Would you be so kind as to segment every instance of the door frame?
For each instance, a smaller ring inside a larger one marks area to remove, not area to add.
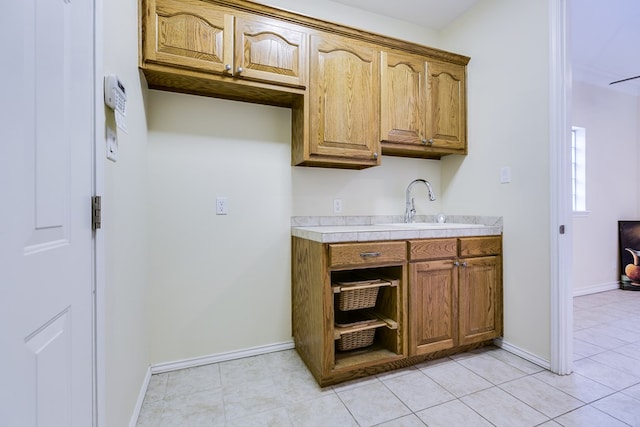
[[[571,0],[549,0],[550,92],[550,133],[549,137],[550,177],[550,324],[550,367],[552,372],[563,375],[572,373],[573,349],[573,320],[572,233],[571,180],[571,147],[570,143],[571,107],[571,66],[569,53],[570,45],[570,18]]]
[[[103,229],[97,229],[94,234],[94,255],[93,264],[94,280],[93,321],[94,337],[93,341],[94,367],[93,377],[94,383],[93,397],[94,415],[94,426],[106,426],[106,282],[106,263],[105,238]],[[103,0],[92,0],[94,4],[93,26],[94,30],[93,42],[94,68],[94,154],[93,158],[94,166],[94,175],[93,180],[95,197],[103,195],[105,187],[106,127],[103,81],[104,34],[103,27]]]

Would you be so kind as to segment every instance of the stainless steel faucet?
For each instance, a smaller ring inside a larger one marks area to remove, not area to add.
[[[406,192],[406,201],[404,221],[406,223],[412,223],[416,212],[415,207],[414,200],[411,196],[411,190],[414,185],[418,183],[423,183],[427,186],[429,195],[429,200],[435,202],[436,198],[431,185],[428,180],[420,179],[416,179],[408,185]]]

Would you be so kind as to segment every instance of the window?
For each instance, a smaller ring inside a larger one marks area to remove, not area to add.
[[[585,128],[577,127],[573,126],[572,129],[572,199],[573,212],[586,212],[586,166],[585,143]]]

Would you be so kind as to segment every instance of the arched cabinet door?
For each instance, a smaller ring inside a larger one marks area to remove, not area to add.
[[[426,135],[432,140],[431,145],[437,149],[450,150],[457,153],[466,154],[467,150],[466,125],[466,84],[465,67],[455,64],[436,61],[429,61],[427,68],[427,124]]]
[[[365,43],[342,37],[321,34],[311,35],[310,52],[309,118],[309,156],[311,160],[331,162],[348,162],[357,167],[377,166],[380,162],[380,148],[378,127],[379,109],[379,52],[375,45]]]

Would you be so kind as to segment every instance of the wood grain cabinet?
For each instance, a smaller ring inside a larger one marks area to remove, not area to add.
[[[466,154],[466,66],[468,57],[320,20],[245,0],[140,0],[140,18],[139,64],[149,88],[292,108],[292,165],[360,169],[380,165],[382,154],[413,157],[438,158],[447,154]]]
[[[381,103],[380,132],[382,144],[382,153],[386,155],[429,158],[439,158],[443,155],[452,154],[467,154],[466,133],[466,83],[465,66],[443,62],[420,56],[399,52],[391,52],[383,51],[381,55]]]
[[[320,385],[327,385],[406,366],[478,347],[502,335],[502,291],[501,236],[441,238],[401,241],[355,242],[329,244],[292,237],[292,326],[296,349]],[[358,334],[369,334],[371,341],[357,342]],[[376,297],[361,294],[375,289]],[[349,342],[356,339],[356,347],[345,347]]]
[[[459,239],[459,251],[458,270],[459,280],[458,303],[459,328],[458,333],[458,341],[460,345],[482,342],[501,336],[503,332],[502,261],[501,238],[497,237],[475,237]]]
[[[304,28],[284,21],[238,11],[218,5],[197,0],[145,0],[143,23],[141,62],[151,85],[179,86],[190,79],[195,83],[193,87],[184,87],[185,91],[198,91],[198,79],[208,79],[213,86],[210,90],[220,90],[222,95],[226,93],[218,83],[245,83],[246,95],[243,100],[252,100],[254,96],[259,101],[269,103],[260,92],[268,94],[267,86],[251,86],[250,82],[304,89],[307,85],[308,71],[308,34]],[[278,105],[285,96],[273,95],[273,103]],[[242,88],[234,87],[234,93],[242,99]]]
[[[458,343],[458,272],[454,264],[457,253],[457,239],[432,239],[409,242],[410,273],[409,304],[409,354],[414,355],[426,354],[455,347]]]
[[[294,341],[298,352],[319,384],[323,386],[385,370],[384,365],[405,359],[404,340],[404,307],[406,272],[406,242],[386,242],[326,244],[294,237],[292,244],[293,263],[292,286],[292,317]],[[361,294],[371,290],[375,291],[375,297]],[[343,298],[349,298],[346,305]]]
[[[501,263],[501,237],[478,237],[422,240],[409,242],[410,273],[409,304],[409,354],[413,356],[430,353],[465,345],[487,341],[502,335],[502,292]]]
[[[309,95],[304,110],[304,126],[308,128],[307,138],[301,138],[294,145],[295,164],[318,166],[353,168],[363,168],[380,165],[380,146],[378,128],[372,124],[377,123],[379,115],[379,86],[380,82],[379,51],[375,45],[361,42],[353,39],[327,34],[313,34],[310,40],[310,76]]]

